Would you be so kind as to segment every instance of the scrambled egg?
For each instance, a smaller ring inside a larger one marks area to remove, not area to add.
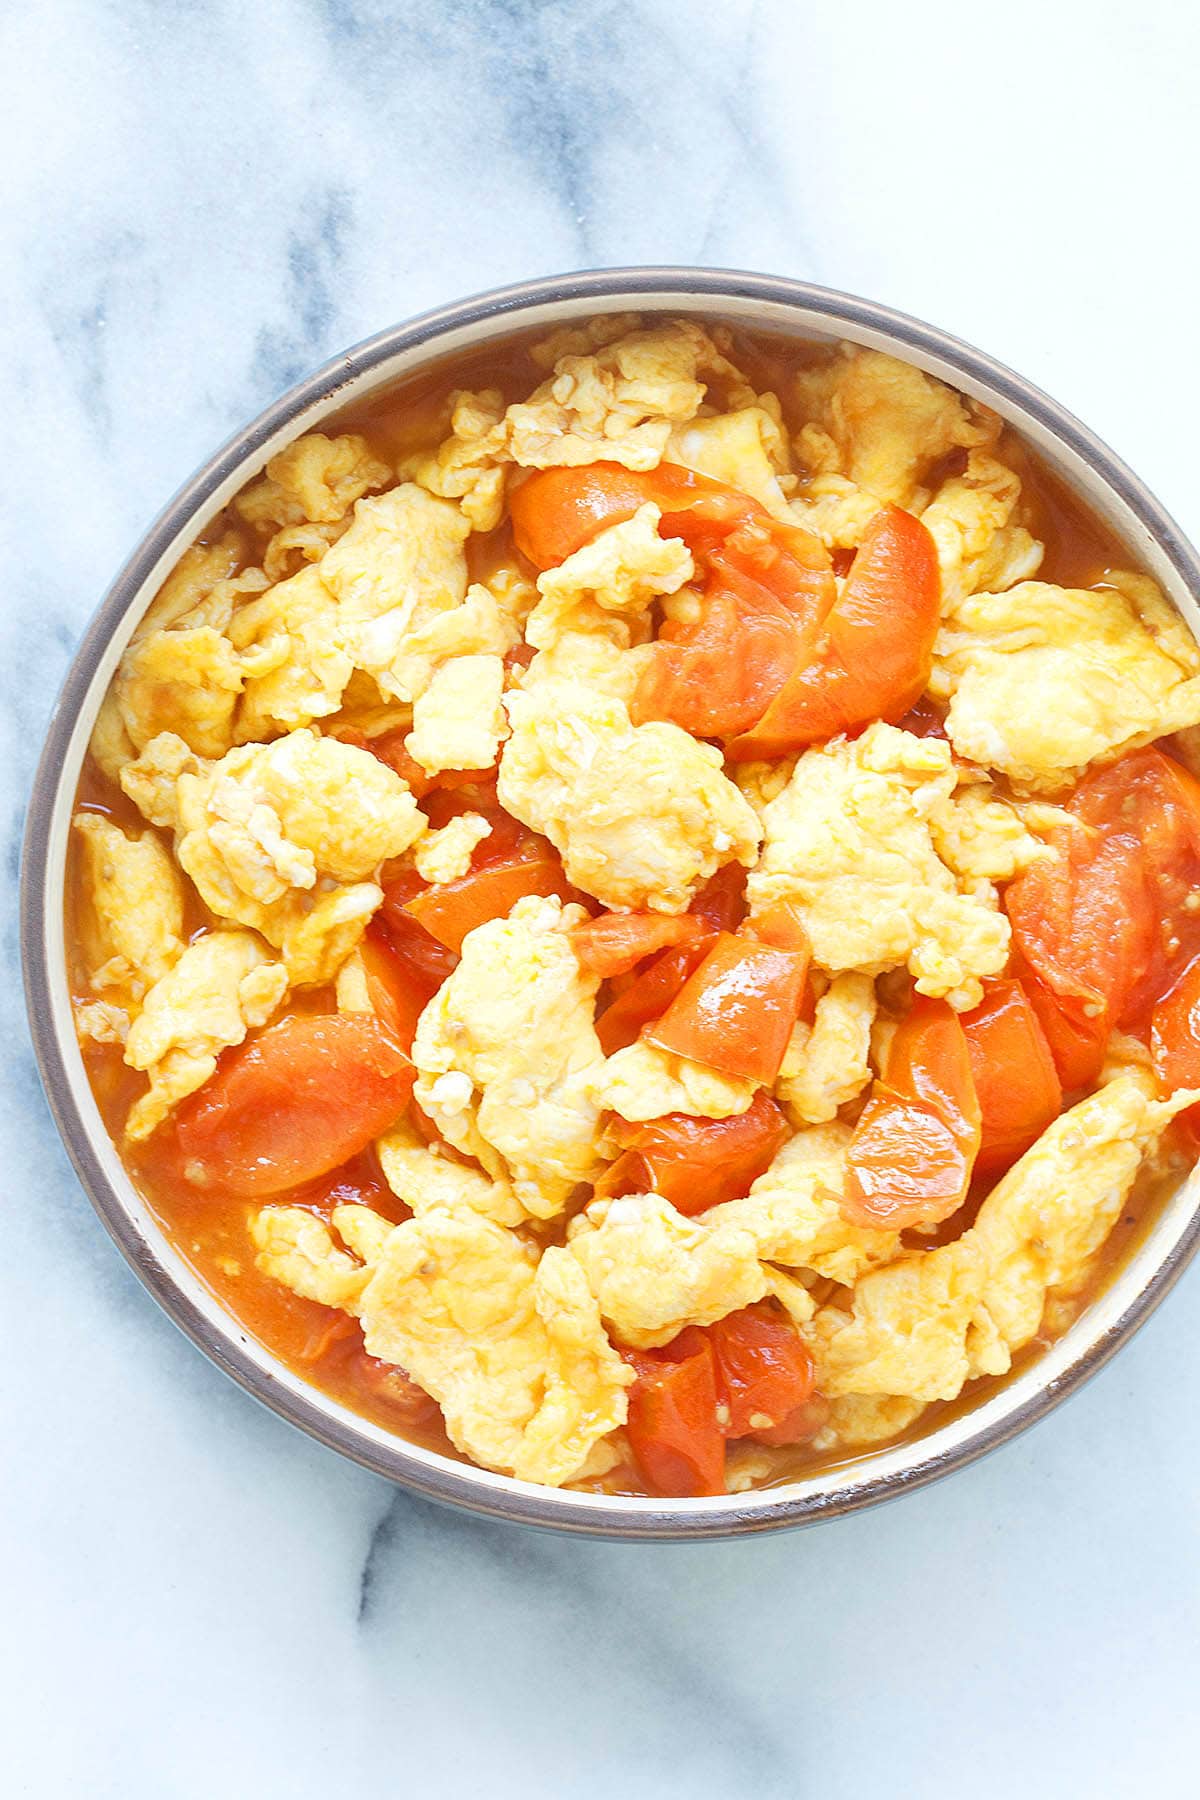
[[[958,754],[1003,773],[1024,788],[1056,790],[1076,780],[1088,766],[1200,721],[1200,651],[1152,582],[1143,577],[1112,574],[1107,587],[1084,591],[1025,581],[1003,593],[975,593],[958,602],[949,613],[937,640],[931,691],[951,701],[945,725]]]
[[[326,1226],[292,1209],[264,1209],[254,1227],[261,1269],[295,1289],[358,1314],[369,1354],[401,1367],[440,1404],[451,1441],[475,1462],[522,1479],[556,1487],[579,1474],[602,1439],[625,1422],[632,1371],[611,1346],[579,1266],[567,1251],[550,1247],[540,1257],[514,1233],[476,1212],[433,1206],[419,1217],[366,1238],[352,1208],[335,1208],[332,1224],[344,1241],[353,1232],[364,1267],[357,1272]]]
[[[407,1121],[377,1141],[376,1149],[384,1175],[393,1192],[418,1216],[436,1208],[457,1213],[466,1212],[480,1214],[502,1225],[515,1226],[528,1216],[507,1181],[490,1176],[482,1170],[452,1158],[435,1145],[429,1145]]]
[[[697,887],[728,860],[751,864],[761,835],[757,818],[734,784],[723,774],[721,752],[670,723],[632,725],[626,705],[569,680],[547,680],[507,698],[512,734],[501,757],[498,793],[503,806],[530,827],[546,835],[561,853],[569,880],[609,907],[684,911]]]
[[[198,775],[208,764],[191,751],[181,738],[172,733],[162,733],[150,741],[141,754],[119,767],[118,777],[121,788],[150,824],[175,831],[179,826],[178,781],[182,774]]]
[[[940,859],[963,881],[1003,882],[1009,880],[1034,861],[1056,854],[1037,832],[1050,829],[1062,816],[1058,809],[1032,804],[1017,808],[996,797],[989,783],[981,781],[961,786],[950,799],[934,806],[930,814],[931,837]]]
[[[131,744],[138,752],[163,731],[177,734],[198,756],[221,756],[232,744],[234,715],[244,680],[242,664],[229,639],[209,626],[156,631],[132,646],[123,659],[115,687],[118,708]]]
[[[316,568],[309,566],[240,608],[230,623],[230,640],[238,653],[255,656],[256,671],[245,683],[235,731],[239,742],[250,742],[312,723],[337,712],[354,667],[345,639],[338,604]]]
[[[215,1071],[218,1052],[242,1042],[248,1029],[265,1024],[285,994],[289,980],[282,964],[271,960],[265,946],[251,932],[218,930],[194,940],[146,994],[141,1011],[129,1030],[124,1059],[130,1067],[149,1073],[150,1089],[131,1109],[125,1130],[134,1141],[149,1136],[179,1101],[202,1086]]]
[[[907,965],[920,992],[948,998],[955,1007],[970,1008],[982,997],[981,977],[998,974],[1007,961],[1010,933],[993,888],[985,881],[962,882],[936,852],[930,815],[950,801],[958,781],[946,742],[920,738],[877,722],[855,740],[837,739],[800,757],[786,789],[763,810],[765,837],[761,859],[749,876],[748,891],[752,914],[784,901],[794,904],[809,935],[815,963],[832,973],[852,969],[873,975]]]
[[[475,393],[461,389],[451,396],[450,435],[433,454],[416,454],[403,465],[400,475],[419,483],[435,496],[459,501],[464,517],[478,532],[489,532],[499,524],[503,515],[507,469],[495,459],[503,452],[505,403],[499,389]]]
[[[382,861],[400,855],[423,832],[425,821],[403,780],[369,753],[303,728],[269,744],[241,746],[198,773],[182,773],[176,785],[179,824],[176,855],[214,915],[257,930],[280,950],[294,986],[330,981],[383,897],[374,877]]]
[[[793,523],[787,495],[795,489],[796,479],[792,473],[790,449],[777,397],[769,394],[735,411],[696,418],[671,432],[664,454],[664,461],[681,465],[746,492],[777,518]]]
[[[355,666],[373,675],[385,695],[411,702],[422,689],[432,672],[428,657],[408,643],[461,604],[467,594],[467,568],[463,545],[472,527],[455,503],[433,497],[422,487],[410,481],[372,499],[358,500],[350,527],[319,563],[320,577],[337,598],[346,642]]]
[[[560,1213],[577,1186],[596,1178],[602,1165],[597,1148],[599,1110],[589,1093],[591,1077],[604,1060],[593,1022],[598,979],[582,972],[570,941],[569,931],[587,915],[550,897],[519,900],[507,918],[491,920],[466,935],[459,964],[421,1014],[411,1055],[417,1068],[416,1099],[451,1145],[479,1161],[494,1178],[509,1180],[526,1213],[545,1219]]]
[[[572,627],[560,633],[549,647],[536,652],[518,685],[530,689],[542,682],[567,680],[632,707],[640,680],[654,651],[650,642],[630,647],[630,629],[616,620],[587,621],[587,628],[578,628],[578,613]]]
[[[84,905],[80,917],[81,946],[92,992],[105,994],[109,1006],[119,1006],[128,1015],[134,1011],[147,990],[160,980],[177,960],[183,949],[183,886],[171,856],[152,831],[131,838],[109,819],[97,813],[79,812],[72,821],[80,848]]]
[[[972,1376],[1006,1373],[1013,1353],[1036,1336],[1049,1290],[1078,1284],[1114,1224],[1144,1156],[1172,1117],[1196,1099],[1186,1091],[1159,1102],[1136,1077],[1124,1075],[1098,1090],[1057,1119],[984,1200],[974,1225],[958,1239],[936,1249],[907,1255],[857,1280],[850,1311],[831,1305],[817,1311],[808,1335],[818,1366],[818,1386],[827,1396],[888,1394],[922,1402],[953,1399]]]
[[[711,1226],[734,1226],[749,1233],[761,1260],[804,1269],[842,1284],[853,1283],[864,1270],[891,1262],[900,1251],[898,1232],[851,1225],[842,1218],[840,1207],[852,1128],[835,1121],[800,1131],[781,1148],[768,1170],[753,1183],[747,1196],[724,1204],[703,1215],[701,1223]]]
[[[921,516],[934,541],[939,561],[944,612],[967,595],[981,590],[1000,591],[1034,576],[1040,568],[1045,549],[1023,525],[1013,522],[1021,495],[1021,483],[1017,474],[985,450],[971,450],[964,473],[947,479]]]
[[[794,1124],[819,1124],[834,1119],[840,1107],[855,1099],[871,1080],[870,1050],[872,1029],[877,1011],[872,977],[849,970],[834,977],[825,993],[817,1001],[812,1026],[799,1021],[793,1030],[776,1085],[776,1094]]]
[[[611,1055],[594,1074],[588,1089],[599,1108],[613,1111],[628,1121],[639,1122],[680,1112],[719,1120],[746,1112],[753,1100],[757,1085],[748,1079],[732,1076],[640,1040]]]
[[[794,394],[808,421],[795,442],[800,460],[813,474],[837,474],[880,501],[916,510],[926,473],[951,450],[992,444],[999,434],[1000,422],[991,412],[918,369],[878,351],[845,345],[828,361],[802,371],[795,377]]]
[[[461,655],[440,665],[413,705],[413,729],[405,741],[409,753],[429,772],[491,768],[508,729],[501,699],[504,686],[504,666],[500,655]]]
[[[704,377],[740,380],[737,373],[701,327],[686,320],[627,334],[586,354],[561,353],[549,378],[525,401],[508,407],[504,421],[504,453],[523,467],[587,464],[597,460],[617,461],[632,469],[652,469],[661,461],[673,428],[694,419],[707,392]]]
[[[300,525],[307,522],[331,524],[341,521],[356,501],[369,491],[387,486],[394,480],[390,468],[372,453],[365,439],[357,434],[342,434],[335,438],[316,432],[304,435],[268,461],[265,475],[245,489],[234,501],[234,508],[247,523],[263,530]]]
[[[492,833],[492,827],[488,820],[476,813],[467,812],[454,817],[442,828],[428,831],[417,841],[414,851],[414,863],[418,873],[425,881],[436,884],[459,879],[469,871],[474,849]]]
[[[767,1285],[752,1233],[734,1223],[709,1223],[686,1218],[661,1196],[650,1193],[593,1202],[568,1228],[568,1250],[582,1269],[604,1319],[618,1340],[635,1348],[664,1345],[689,1324],[706,1325],[765,1296]]]
[[[662,514],[658,507],[648,502],[627,520],[601,530],[591,541],[537,578],[540,599],[526,622],[525,640],[539,649],[550,648],[565,630],[585,628],[599,615],[610,614],[627,623],[641,624],[652,602],[660,596],[675,593],[696,573],[692,556],[681,539],[661,537],[658,530]]]

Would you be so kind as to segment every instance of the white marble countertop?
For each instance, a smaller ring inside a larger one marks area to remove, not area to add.
[[[1061,4],[803,7],[779,0],[687,7],[664,0],[263,0],[252,8],[224,0],[47,0],[0,17],[5,82],[0,313],[4,323],[3,696],[8,1058],[0,1114],[7,1222],[0,1276],[4,1610],[0,1722],[6,1794],[129,1800],[430,1791],[440,1796],[788,1796],[1192,1796],[1198,1637],[1200,1270],[1112,1366],[1054,1419],[948,1483],[874,1513],[771,1541],[651,1548],[563,1541],[437,1512],[336,1459],[250,1402],[176,1334],[113,1251],[71,1175],[39,1091],[18,994],[12,885],[26,788],[56,684],[98,595],[148,518],[212,446],[306,368],[385,323],[465,292],[573,266],[693,260],[805,276],[919,313],[983,345],[1055,393],[1120,449],[1194,534],[1200,533],[1195,200],[1200,14],[1166,0],[1120,9]]]

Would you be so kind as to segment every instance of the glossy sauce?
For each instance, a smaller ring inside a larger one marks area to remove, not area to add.
[[[174,1247],[243,1327],[311,1384],[387,1429],[455,1458],[435,1407],[409,1385],[366,1356],[358,1324],[340,1313],[300,1298],[256,1270],[247,1226],[257,1206],[211,1186],[199,1189],[187,1182],[170,1119],[144,1144],[123,1149],[130,1175]],[[436,367],[365,404],[336,414],[321,429],[360,431],[387,462],[439,443],[445,434],[445,398],[454,388],[499,388],[508,401],[522,397],[543,377],[524,348],[536,333]],[[996,453],[1021,473],[1024,521],[1047,548],[1039,579],[1063,585],[1092,586],[1112,567],[1131,565],[1119,541],[1007,430]],[[370,1151],[324,1181],[277,1198],[327,1217],[336,1204],[360,1200],[398,1222],[409,1214],[385,1183]],[[1154,1215],[1166,1176],[1140,1181],[1098,1260],[1090,1287],[1055,1317],[1059,1331],[1108,1280]],[[114,1141],[120,1146],[125,1112],[145,1088],[145,1077],[123,1065],[120,1047],[88,1043],[83,1053],[98,1105]],[[760,391],[779,393],[787,413],[788,372],[820,355],[821,347],[736,334],[732,355]],[[129,831],[143,829],[141,815],[120,791],[87,759],[76,804],[105,812]],[[833,1463],[855,1462],[876,1452],[876,1444],[858,1453],[822,1457],[803,1447],[769,1451],[771,1474],[755,1485],[773,1485]],[[67,942],[73,993],[83,998],[76,851],[72,848],[67,880]],[[513,554],[507,521],[485,539],[474,533],[467,543],[472,580]],[[954,1403],[930,1406],[906,1436],[923,1436],[1000,1384],[973,1382]],[[580,1484],[608,1492],[644,1493],[633,1468],[623,1466],[599,1482]],[[284,1012],[334,1010],[333,990],[290,997]],[[212,922],[187,883],[190,910],[185,929],[192,936]],[[252,537],[233,515],[222,515],[208,528],[207,538],[231,529]],[[947,1235],[956,1236],[969,1222],[970,1206],[948,1224]],[[1020,1354],[1014,1374],[1044,1347],[1040,1339]]]

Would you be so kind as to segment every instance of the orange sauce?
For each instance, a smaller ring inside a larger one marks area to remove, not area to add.
[[[365,1355],[360,1328],[344,1315],[300,1298],[256,1270],[247,1222],[258,1206],[212,1186],[198,1188],[186,1179],[174,1131],[169,1121],[144,1144],[123,1150],[129,1173],[171,1243],[238,1322],[306,1381],[388,1430],[454,1457],[435,1408]],[[358,430],[388,462],[439,442],[444,434],[448,395],[456,388],[498,388],[508,401],[525,395],[543,376],[528,357],[529,333],[465,358],[449,360],[330,420],[324,430]],[[1005,431],[997,453],[1022,475],[1024,521],[1047,548],[1040,579],[1065,585],[1089,585],[1130,558],[1117,540],[1012,432]],[[360,1199],[397,1222],[408,1213],[387,1187],[372,1152],[320,1183],[281,1198],[326,1217],[334,1203]],[[86,1067],[105,1123],[118,1146],[128,1107],[145,1089],[145,1077],[125,1067],[119,1047],[84,1043]],[[820,347],[802,343],[781,347],[780,339],[735,334],[734,357],[760,389],[779,393],[787,412],[788,374],[821,354]],[[1077,1312],[1110,1278],[1155,1212],[1161,1184],[1143,1181],[1135,1190],[1099,1261],[1091,1285],[1074,1303]],[[144,828],[135,806],[87,759],[77,794],[77,805],[103,811],[129,831]],[[66,903],[69,971],[74,995],[85,998],[85,978],[79,955],[81,888],[74,850],[68,864]],[[773,1468],[764,1485],[775,1485],[834,1462],[852,1462],[874,1452],[830,1457],[799,1447],[768,1452]],[[507,522],[494,533],[469,540],[474,580],[512,552]],[[953,1404],[928,1407],[909,1436],[920,1436],[973,1404],[997,1383],[975,1381]],[[644,1493],[632,1468],[625,1466],[591,1486],[610,1492]],[[186,932],[192,935],[213,923],[191,888]],[[291,1010],[332,1009],[332,991],[292,998]],[[213,523],[206,536],[232,528],[249,535],[234,515],[227,515]],[[1042,1345],[1035,1342],[1017,1361],[1023,1367]]]

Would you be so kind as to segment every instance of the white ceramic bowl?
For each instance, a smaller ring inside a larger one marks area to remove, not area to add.
[[[218,1303],[165,1238],[127,1176],[93,1100],[72,1025],[64,950],[63,880],[73,797],[97,710],[132,630],[181,551],[273,454],[297,436],[436,359],[486,346],[531,327],[548,329],[601,312],[698,315],[806,341],[844,339],[891,352],[994,407],[1120,537],[1200,636],[1200,562],[1179,528],[1127,467],[1065,410],[1005,367],[930,326],[868,302],[805,284],[740,272],[668,268],[605,271],[537,281],[481,295],[384,331],[318,370],[225,444],[166,506],[114,581],[85,635],[58,699],[30,799],[22,876],[22,939],[27,999],[35,1047],[52,1110],[81,1182],[115,1242],[160,1305],[202,1350],[256,1398],[330,1447],[424,1496],[521,1523],[624,1538],[694,1538],[766,1531],[839,1515],[916,1488],[967,1463],[1036,1421],[1089,1377],[1129,1338],[1178,1277],[1200,1240],[1200,1177],[1189,1178],[1169,1200],[1106,1290],[1053,1346],[974,1407],[920,1437],[782,1487],[717,1498],[658,1500],[552,1491],[457,1462],[398,1439],[307,1384],[252,1338]]]

